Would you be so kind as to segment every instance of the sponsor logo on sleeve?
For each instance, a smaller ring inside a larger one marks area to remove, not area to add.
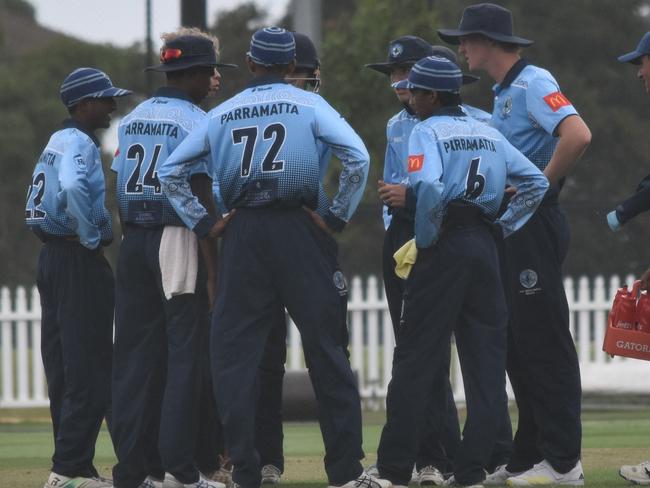
[[[571,103],[561,92],[557,91],[550,94],[544,97],[543,98],[546,103],[551,109],[554,112],[558,111],[562,107],[571,105]]]
[[[410,173],[419,171],[422,169],[424,160],[424,153],[419,155],[408,155],[408,172]]]

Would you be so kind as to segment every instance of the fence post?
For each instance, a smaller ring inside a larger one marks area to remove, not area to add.
[[[379,366],[378,362],[379,354],[379,311],[378,288],[378,279],[374,276],[370,276],[367,281],[366,289],[367,326],[368,362],[368,373],[366,383],[366,396],[373,398],[376,396],[376,391],[379,384]]]
[[[3,287],[0,291],[0,315],[3,319],[0,323],[1,324],[2,350],[2,404],[10,403],[14,400],[13,371],[13,348],[12,325],[11,319],[12,311],[10,293],[8,287]]]
[[[288,329],[289,338],[290,344],[290,357],[289,370],[298,370],[302,368],[302,357],[301,359],[302,352],[301,337],[296,325],[291,318],[289,318]]]
[[[385,397],[387,391],[388,385],[390,381],[392,373],[392,365],[394,345],[394,330],[391,317],[388,308],[387,300],[384,288],[382,285],[381,290],[381,296],[383,311],[382,323],[383,325],[383,374],[382,389]]]
[[[580,364],[585,365],[590,362],[590,351],[591,347],[590,332],[590,297],[589,280],[584,276],[579,279],[578,292],[578,334],[577,332],[579,359]]]
[[[349,304],[351,321],[350,320],[351,352],[351,362],[353,370],[356,370],[360,389],[361,391],[365,382],[365,377],[363,365],[363,357],[364,353],[363,342],[363,313],[364,305],[362,285],[361,279],[357,276],[352,279],[352,285],[350,293],[350,300]]]
[[[28,357],[29,353],[28,338],[28,333],[26,317],[27,313],[27,301],[25,287],[19,286],[16,291],[14,306],[16,321],[16,349],[18,381],[18,393],[17,397],[19,402],[28,402],[29,398],[29,378]]]
[[[47,398],[45,394],[44,383],[44,370],[40,351],[41,337],[41,319],[40,296],[37,287],[32,287],[30,314],[33,317],[32,322],[32,371],[33,396],[35,401],[39,403],[47,402]]]
[[[600,275],[595,278],[594,283],[593,305],[594,307],[594,348],[594,362],[597,364],[604,364],[606,361],[606,354],[602,349],[607,322],[607,318],[609,306],[605,288],[605,279]]]

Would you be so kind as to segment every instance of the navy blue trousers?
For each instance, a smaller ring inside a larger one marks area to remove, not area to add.
[[[431,385],[431,392],[443,386],[447,391],[444,404],[436,405],[432,394],[428,407],[430,413],[426,427],[422,431],[416,464],[418,469],[429,465],[434,466],[443,473],[451,471],[453,460],[460,443],[460,429],[457,411],[449,378],[449,367],[446,372]],[[398,277],[394,272],[396,263],[393,257],[394,253],[408,241],[414,237],[414,222],[399,215],[394,215],[390,225],[385,234],[383,246],[383,278],[385,290],[396,342],[399,337],[405,280]],[[446,411],[442,425],[434,425],[434,419],[440,418],[439,411]]]
[[[47,382],[55,446],[52,471],[63,476],[96,476],[97,472],[93,465],[95,446],[101,423],[110,405],[110,387],[114,294],[114,278],[108,262],[99,252],[86,249],[78,243],[61,240],[49,240],[42,248],[38,262],[37,283],[40,295],[42,311],[41,325],[42,329],[41,350]]]
[[[417,260],[405,285],[403,322],[395,350],[392,375],[387,398],[387,422],[383,430],[378,451],[378,465],[380,476],[400,485],[407,485],[418,453],[420,426],[425,425],[432,394],[431,385],[445,373],[448,363],[451,334],[455,333],[464,382],[468,412],[460,447],[454,459],[454,472],[457,483],[472,484],[484,479],[484,467],[488,464],[499,429],[499,424],[493,420],[502,416],[506,346],[506,310],[498,266],[496,244],[488,227],[482,223],[471,226],[445,231],[433,248],[420,249]],[[443,404],[447,389],[441,386],[433,392],[435,404]],[[444,411],[438,410],[438,417],[444,417]]]
[[[259,368],[269,333],[278,313],[278,304],[285,306],[301,333],[303,347],[319,406],[319,420],[325,446],[325,468],[330,484],[342,484],[359,476],[363,470],[360,461],[364,456],[361,446],[361,411],[359,394],[343,343],[341,295],[347,289],[339,271],[333,269],[331,256],[336,253],[336,242],[313,223],[306,212],[299,208],[286,210],[270,209],[239,209],[225,231],[220,259],[219,292],[212,325],[211,346],[216,401],[223,423],[227,448],[234,465],[233,481],[246,488],[257,487],[260,483],[260,457],[256,447],[254,420],[258,396]]]
[[[272,314],[271,325],[268,337],[259,367],[259,393],[255,418],[255,430],[256,448],[260,457],[260,462],[262,466],[269,464],[275,466],[283,473],[284,469],[282,411],[283,378],[285,373],[287,327],[284,309],[279,303],[276,312]]]
[[[149,228],[126,225],[118,259],[117,272],[115,336],[112,386],[113,436],[118,462],[113,469],[114,485],[119,488],[137,487],[149,473],[146,468],[152,433],[151,419],[160,416],[158,447],[162,466],[184,483],[194,482],[200,477],[194,459],[198,421],[198,404],[201,380],[201,331],[198,319],[198,302],[196,294],[185,294],[166,299],[162,290],[159,255],[163,227]]]
[[[510,471],[524,471],[545,458],[558,472],[569,472],[581,457],[581,385],[578,359],[569,327],[569,311],[564,289],[561,267],[568,249],[569,230],[565,215],[556,203],[544,202],[525,226],[504,241],[504,282],[509,312],[508,357],[507,368],[519,411],[518,427],[514,439],[514,453],[508,467]]]

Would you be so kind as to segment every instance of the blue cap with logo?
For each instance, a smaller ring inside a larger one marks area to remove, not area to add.
[[[432,91],[445,91],[458,93],[463,83],[463,76],[459,67],[448,59],[436,56],[429,56],[417,62],[410,71],[407,85],[409,89],[420,89]]]
[[[647,32],[642,38],[639,43],[635,50],[619,57],[618,56],[618,61],[623,62],[628,62],[637,65],[641,63],[641,58],[645,55],[650,55],[650,32]]]
[[[387,61],[383,63],[377,63],[367,64],[364,66],[385,74],[390,74],[391,69],[396,66],[403,65],[411,65],[423,58],[434,54],[432,46],[423,39],[416,36],[408,35],[392,40],[389,44]]]
[[[259,30],[254,33],[251,39],[250,49],[247,54],[255,63],[266,66],[281,65],[285,65],[291,63],[295,58],[295,42],[293,34],[290,32],[278,27],[268,27]]]
[[[84,67],[75,70],[66,77],[61,86],[60,91],[60,96],[62,101],[66,107],[70,108],[83,99],[88,98],[122,97],[132,93],[130,90],[114,87],[109,77],[102,71],[94,68]]]

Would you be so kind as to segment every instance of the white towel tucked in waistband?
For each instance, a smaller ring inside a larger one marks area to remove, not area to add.
[[[166,226],[163,231],[159,251],[159,262],[161,271],[163,291],[168,300],[177,295],[194,293],[196,288],[198,265],[198,244],[196,234],[184,226]]]

